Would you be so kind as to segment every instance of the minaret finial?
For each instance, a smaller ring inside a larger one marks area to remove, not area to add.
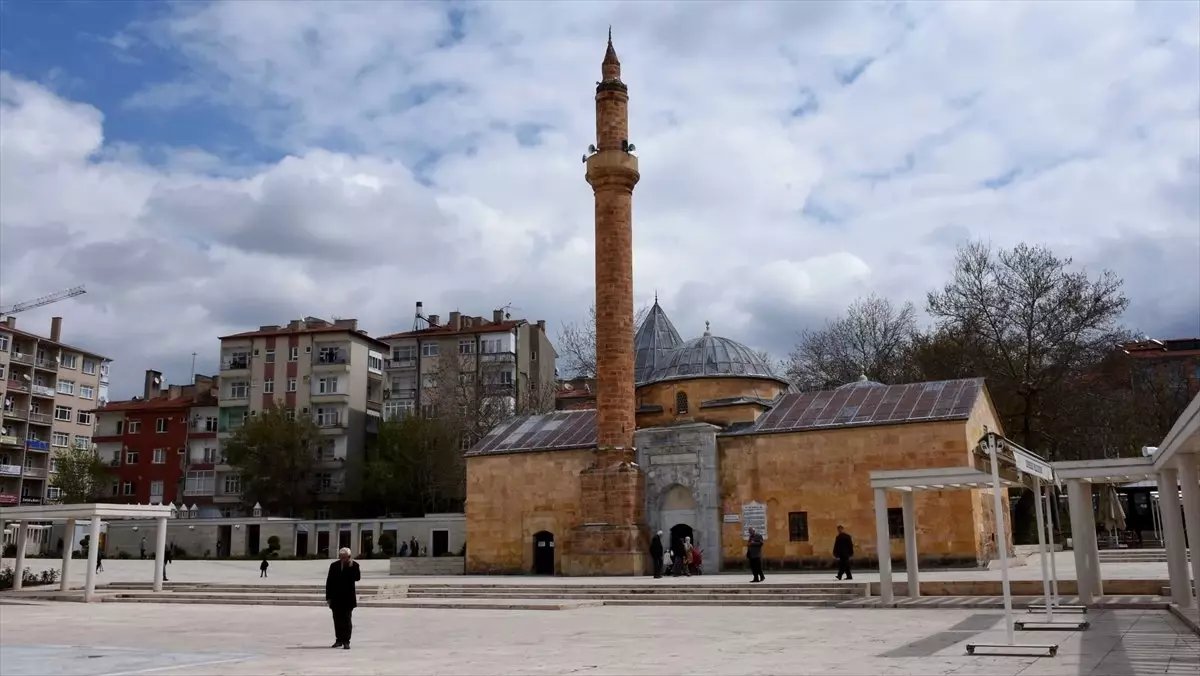
[[[608,28],[608,44],[611,45],[612,43],[612,28],[611,23]]]
[[[709,336],[707,335],[711,335],[710,330],[710,322],[706,320],[705,325],[705,331],[704,335]]]
[[[654,298],[654,302],[656,306],[658,303],[658,294],[656,289],[655,291]]]
[[[610,25],[609,32],[609,36],[605,54],[602,64],[602,80],[607,82],[620,81],[620,63],[613,45]]]

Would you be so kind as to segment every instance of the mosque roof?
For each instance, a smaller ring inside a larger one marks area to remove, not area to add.
[[[684,342],[656,298],[654,303],[635,335],[634,341],[635,353],[635,383],[640,384],[646,382],[653,373],[665,360],[668,355]]]
[[[731,435],[749,435],[920,422],[963,420],[968,418],[984,386],[983,378],[974,378],[898,385],[873,384],[868,381],[859,381],[830,390],[786,394],[752,425],[726,434]]]
[[[943,421],[967,420],[985,386],[982,378],[908,384],[844,388],[783,395],[752,424],[732,427],[722,436],[736,436],[810,431],[814,430]],[[465,454],[469,457],[515,453],[594,448],[596,444],[596,410],[589,409],[549,413],[517,418],[496,427]]]
[[[731,339],[711,335],[707,330],[703,336],[687,342],[672,351],[643,384],[684,379],[715,377],[753,377],[766,378],[783,382],[773,371],[764,359],[749,348]]]

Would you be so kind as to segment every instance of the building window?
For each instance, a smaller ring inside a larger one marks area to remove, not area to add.
[[[224,494],[241,494],[241,485],[240,476],[235,474],[229,474],[224,477]]]
[[[125,455],[125,465],[134,465],[138,464],[139,457],[139,453],[136,451],[127,451]]]
[[[392,347],[392,360],[399,362],[410,362],[416,359],[416,346],[406,345],[408,346]]]
[[[368,353],[368,368],[373,370],[382,371],[384,366],[382,357]]]
[[[0,380],[4,380],[5,378],[5,365],[1,364],[0,365]]]
[[[331,510],[326,507],[321,507],[316,510],[315,518],[319,520],[327,520],[331,518],[332,514]]]
[[[504,385],[509,385],[513,384],[513,372],[506,370],[498,372],[498,380],[499,384]]]
[[[274,383],[273,379],[265,379],[263,383],[263,394],[273,394],[274,390]]]
[[[425,342],[421,344],[421,354],[425,357],[437,357],[439,354],[439,344],[436,342]]]
[[[333,427],[339,425],[339,410],[330,408],[317,408],[317,425],[320,427]]]
[[[426,389],[430,389],[436,386],[436,377],[431,374],[426,374],[421,377],[422,388]]]
[[[688,404],[688,399],[685,392],[680,391],[676,393],[675,400],[676,414],[687,414],[689,409]]]
[[[468,386],[474,384],[475,380],[475,374],[471,372],[464,372],[459,374],[459,379],[460,385]]]
[[[297,378],[289,378],[287,382],[287,392],[297,392]]]
[[[58,432],[54,432],[52,435],[51,445],[58,447],[67,447],[69,444],[69,434]]]
[[[318,394],[336,394],[338,391],[338,378],[334,377],[325,377],[318,380]]]
[[[295,408],[289,408],[284,411],[286,421],[294,421],[296,416]]]
[[[91,400],[95,398],[95,390],[93,386],[87,385],[81,385],[79,389],[79,396],[84,399]]]
[[[460,450],[465,452],[471,449],[472,444],[471,440],[469,436],[464,435],[460,439]]]
[[[460,340],[458,346],[458,353],[461,355],[472,355],[475,351],[475,345],[473,340]]]
[[[166,449],[158,448],[153,450],[152,460],[152,464],[165,464],[166,460]]]
[[[402,415],[400,402],[392,401],[384,402],[383,411],[383,419],[389,421],[397,421],[401,419]]]
[[[64,406],[56,406],[54,410],[54,420],[69,422],[73,420],[73,412],[72,408]]]
[[[84,358],[82,366],[82,373],[89,375],[95,375],[97,370],[97,363],[94,359]]]
[[[63,353],[60,358],[60,363],[61,367],[71,369],[77,369],[78,354]]]
[[[230,399],[248,399],[249,383],[245,381],[239,381],[230,383]]]
[[[185,481],[185,494],[198,495],[211,495],[214,493],[215,481],[215,472],[211,471],[198,471],[188,472]]]
[[[156,433],[166,433],[168,428],[168,418],[156,418]]]
[[[90,411],[78,410],[76,417],[76,423],[86,425],[91,425],[93,421],[92,413]]]
[[[275,349],[267,349],[265,352],[264,363],[275,363]]]
[[[51,457],[49,464],[49,473],[57,473],[57,458]]]
[[[887,515],[889,538],[894,539],[903,539],[905,535],[904,530],[903,510],[900,508],[888,508]]]
[[[74,439],[74,444],[75,448],[86,450],[90,450],[92,447],[92,440],[90,436],[80,435],[76,435]]]
[[[140,434],[140,420],[135,420],[128,421],[128,434]]]
[[[299,348],[294,346],[289,348],[289,355],[288,360],[292,362],[298,361]]]
[[[151,502],[154,498],[158,498],[160,502],[163,495],[163,481],[159,480],[155,480],[150,482],[150,492]]]
[[[210,416],[205,418],[204,423],[204,432],[217,432],[219,423],[218,418]]]
[[[436,404],[429,403],[421,404],[421,415],[426,418],[437,418],[437,408]]]
[[[123,420],[118,420],[116,423],[116,435],[121,435],[124,433],[125,421]]]
[[[130,496],[134,495],[134,486],[133,482],[124,482],[123,487],[123,495]]]
[[[788,514],[789,530],[789,540],[793,542],[807,542],[809,539],[807,512],[791,512]]]
[[[10,338],[6,335],[0,335],[0,351],[9,351],[10,345]]]
[[[54,486],[50,486],[47,490],[47,499],[52,501],[57,500],[61,497],[61,489]]]
[[[57,389],[58,393],[71,395],[75,393],[75,382],[70,380],[60,379],[57,384]]]
[[[503,343],[502,339],[496,338],[481,339],[481,352],[485,354],[492,354],[502,352],[503,348]]]
[[[202,448],[202,461],[206,463],[216,463],[219,457],[218,449],[209,447]]]

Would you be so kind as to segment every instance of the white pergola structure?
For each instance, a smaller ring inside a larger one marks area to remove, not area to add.
[[[1109,460],[1105,459],[1054,463],[1056,474],[1067,483],[1080,601],[1089,604],[1092,596],[1103,594],[1095,530],[1095,518],[1091,500],[1093,484],[1120,483],[1152,479],[1157,482],[1161,511],[1162,528],[1167,554],[1172,601],[1181,608],[1195,607],[1193,585],[1200,586],[1200,474],[1200,395],[1196,395],[1155,451],[1147,457]],[[1186,541],[1197,554],[1191,557],[1190,581]]]
[[[1014,640],[1014,628],[1045,629],[1070,628],[1087,628],[1087,622],[1054,623],[1052,615],[1055,603],[1051,595],[1057,596],[1056,574],[1048,569],[1047,535],[1049,531],[1043,509],[1042,482],[1055,482],[1053,468],[1036,455],[995,433],[987,432],[972,452],[973,466],[944,468],[880,471],[869,473],[874,492],[880,581],[881,604],[887,605],[893,602],[893,592],[887,509],[887,491],[901,491],[908,595],[913,599],[920,596],[915,503],[915,492],[923,490],[955,490],[988,489],[993,492],[995,529],[1000,562],[1006,625],[1007,644],[967,644],[968,654],[975,654],[977,649],[1000,651],[994,654],[1025,655],[1029,652],[1057,654],[1057,644],[1020,645]],[[1042,572],[1047,618],[1046,623],[1014,622],[1008,568],[1006,513],[1002,490],[1025,485],[1035,492],[1038,536],[1042,563]]]
[[[168,505],[84,504],[62,505],[21,506],[0,508],[0,522],[20,522],[17,535],[13,590],[22,589],[25,555],[31,523],[65,521],[67,536],[64,543],[60,587],[60,591],[68,591],[72,549],[71,542],[77,521],[90,521],[88,556],[84,597],[85,603],[94,600],[96,571],[102,519],[157,519],[156,552],[153,585],[154,592],[161,591],[164,574],[167,522],[172,515],[172,507]]]

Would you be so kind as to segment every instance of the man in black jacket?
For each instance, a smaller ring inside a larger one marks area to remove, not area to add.
[[[664,548],[661,539],[662,531],[658,531],[653,537],[650,546],[650,554],[652,559],[653,569],[653,576],[656,580],[662,577],[663,560]]]
[[[357,607],[356,592],[356,582],[361,579],[359,564],[352,560],[350,550],[342,547],[339,551],[339,560],[331,563],[327,577],[325,599],[332,612],[335,631],[335,643],[330,647],[349,649],[352,630],[352,612]]]
[[[838,568],[837,579],[842,580],[844,575],[846,580],[853,580],[849,562],[854,553],[853,544],[851,536],[845,532],[843,526],[838,525],[837,530],[838,534],[835,539],[833,550],[833,555],[838,561]]]
[[[750,569],[754,577],[752,583],[757,583],[765,580],[762,565],[762,549],[764,541],[762,535],[757,532],[755,528],[751,527],[748,532],[747,551],[747,557]]]

